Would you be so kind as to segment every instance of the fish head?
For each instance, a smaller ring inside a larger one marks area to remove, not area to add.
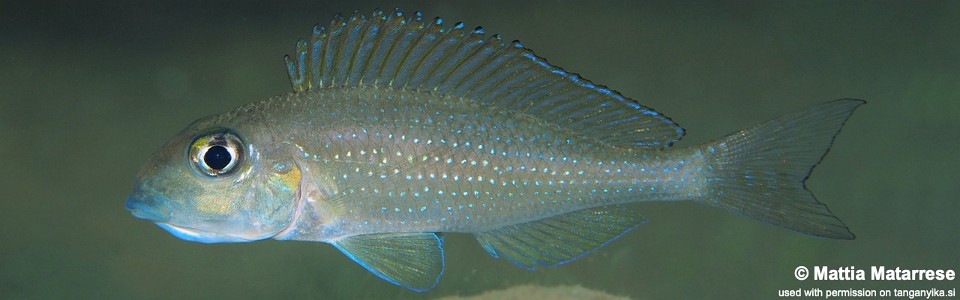
[[[292,158],[277,156],[282,143],[275,143],[263,127],[227,120],[219,115],[198,120],[179,133],[153,154],[138,174],[132,195],[126,200],[126,207],[135,217],[152,221],[175,236],[185,240],[206,243],[245,242],[270,238],[285,229],[292,220],[301,177],[300,169]]]

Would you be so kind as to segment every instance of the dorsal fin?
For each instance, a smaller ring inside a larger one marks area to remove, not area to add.
[[[315,26],[310,41],[299,40],[294,57],[285,57],[291,82],[296,92],[329,87],[356,86],[374,86],[423,91],[475,100],[483,104],[521,112],[613,146],[662,148],[670,146],[684,135],[683,129],[667,117],[612,90],[596,84],[548,63],[518,42],[504,43],[497,34],[486,38],[483,29],[465,30],[462,22],[445,29],[439,17],[432,22],[423,22],[421,12],[407,18],[399,9],[390,14],[377,10],[368,18],[356,12],[346,20],[337,15],[328,27]]]

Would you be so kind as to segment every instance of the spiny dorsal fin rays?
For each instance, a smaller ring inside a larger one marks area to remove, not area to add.
[[[389,14],[377,9],[368,19],[356,11],[347,19],[337,15],[327,27],[315,26],[311,39],[298,41],[294,57],[285,57],[292,86],[296,92],[322,88],[370,86],[422,91],[474,100],[484,105],[521,112],[612,146],[661,148],[670,146],[682,137],[684,130],[667,117],[637,103],[604,86],[596,85],[578,75],[551,65],[518,42],[504,43],[498,34],[486,38],[484,29],[465,30],[462,22],[445,29],[441,18],[424,23],[420,11],[407,18],[399,9]]]

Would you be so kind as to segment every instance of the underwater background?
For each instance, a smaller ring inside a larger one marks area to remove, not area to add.
[[[776,298],[779,290],[816,287],[824,289],[948,289],[960,287],[960,281],[797,281],[793,270],[799,266],[851,267],[869,272],[870,266],[960,270],[960,154],[960,1],[733,1],[717,2],[521,1],[439,1],[435,2],[305,1],[19,1],[0,4],[0,299],[423,299],[474,294],[526,284],[546,286],[577,285],[635,299],[739,299]],[[123,207],[137,171],[155,149],[193,120],[290,91],[282,56],[292,52],[296,38],[307,37],[314,23],[327,24],[334,13],[369,12],[376,8],[422,10],[426,19],[441,15],[448,27],[461,20],[470,28],[480,25],[507,40],[517,39],[553,64],[615,90],[672,118],[688,131],[679,146],[695,145],[784,114],[840,97],[868,100],[847,123],[828,155],[813,172],[806,186],[858,235],[855,241],[817,239],[692,203],[644,203],[648,223],[595,252],[567,265],[527,271],[487,255],[469,234],[445,234],[446,272],[435,289],[421,295],[382,281],[327,244],[266,241],[252,243],[208,245],[181,241],[147,221],[134,219]]]

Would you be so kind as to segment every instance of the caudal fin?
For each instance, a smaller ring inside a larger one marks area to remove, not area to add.
[[[824,204],[818,201],[805,186],[805,180],[827,152],[844,123],[856,108],[866,102],[862,100],[841,99],[798,111],[744,130],[739,131],[706,146],[707,153],[713,153],[712,196],[703,199],[706,203],[769,223],[814,236],[839,239],[854,239],[854,235],[841,220],[834,216]]]

